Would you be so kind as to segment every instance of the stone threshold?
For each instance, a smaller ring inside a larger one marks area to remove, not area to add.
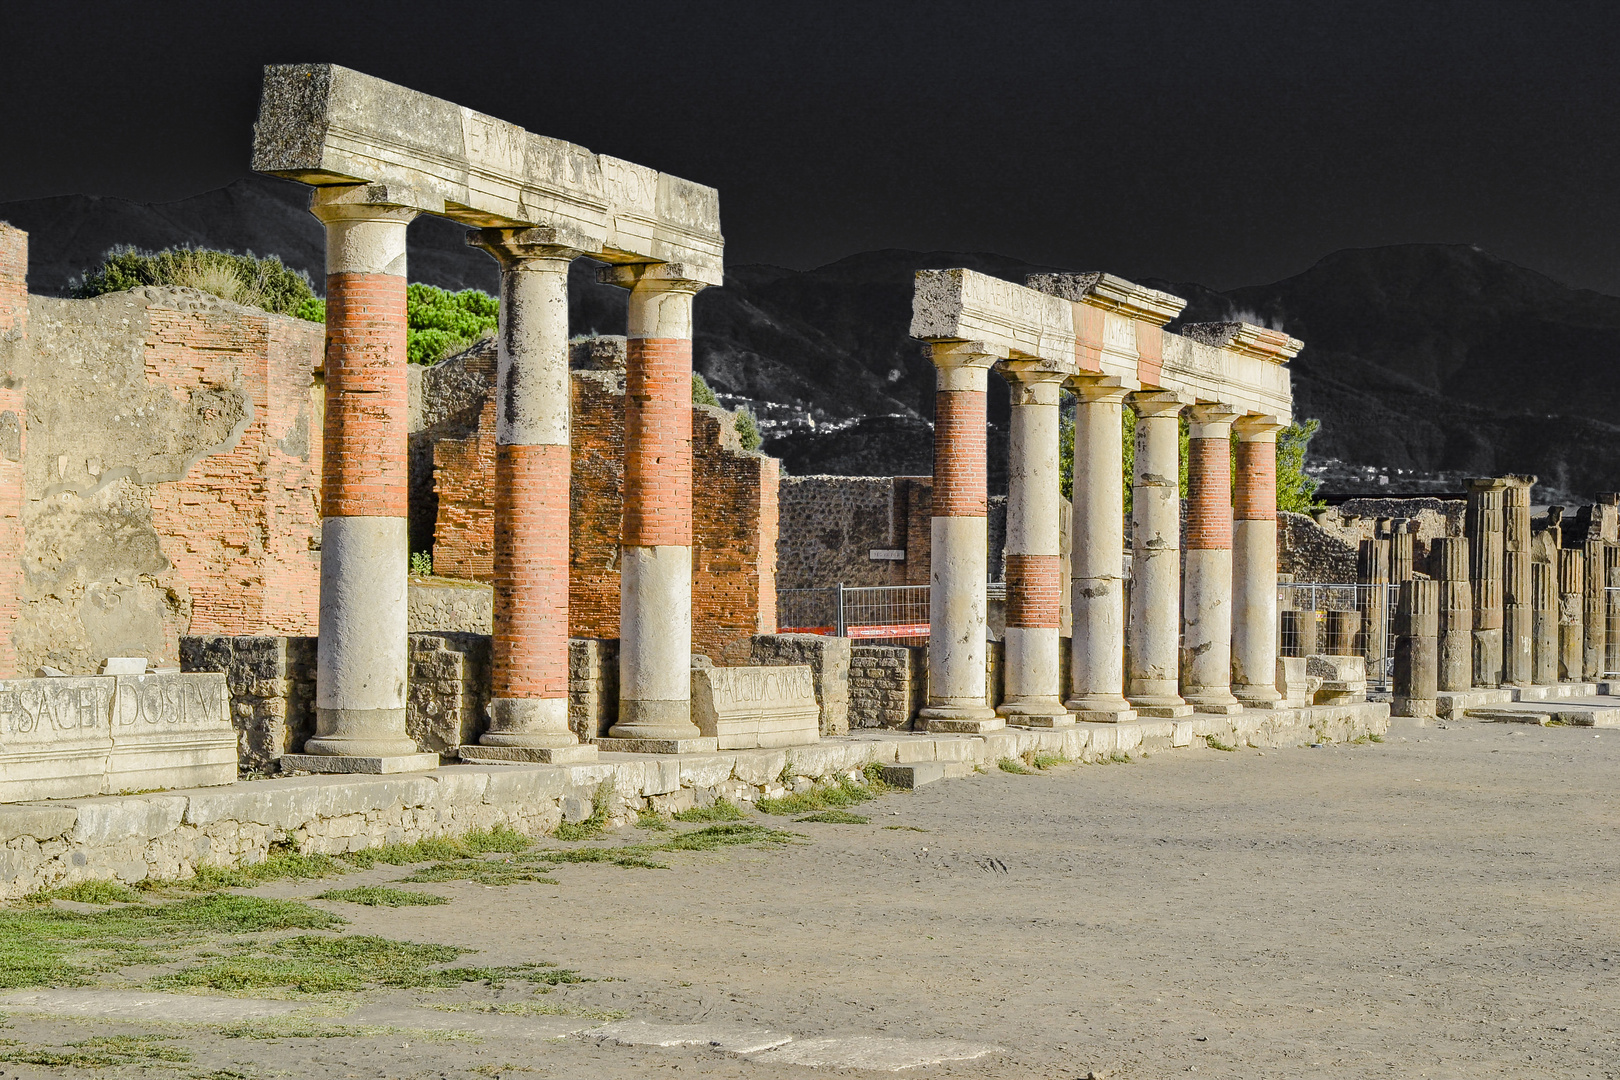
[[[601,751],[596,763],[447,765],[425,773],[282,776],[202,789],[0,805],[0,900],[87,880],[181,879],[193,875],[199,865],[232,866],[260,861],[278,844],[309,854],[333,854],[502,826],[536,837],[590,815],[601,787],[607,785],[609,821],[628,822],[645,809],[667,814],[722,798],[741,804],[858,774],[868,765],[943,764],[922,781],[962,776],[1029,753],[1052,753],[1077,761],[1104,761],[1121,754],[1149,754],[1216,741],[1232,746],[1277,747],[1351,739],[1388,730],[1388,706],[1377,702],[1121,723],[1081,723],[1062,729],[1007,728],[979,736],[865,730],[800,747],[663,755]]]

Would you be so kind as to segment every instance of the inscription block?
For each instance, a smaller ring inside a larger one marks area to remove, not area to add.
[[[815,698],[811,668],[807,665],[707,668],[692,670],[692,717],[704,736],[716,738],[719,750],[807,745],[819,741],[819,707]]]
[[[69,798],[125,791],[227,784],[236,780],[236,738],[229,714],[229,699],[223,674],[168,673],[136,676],[57,677],[0,681],[0,803]]]

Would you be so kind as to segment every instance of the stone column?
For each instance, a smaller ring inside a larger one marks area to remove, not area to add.
[[[1358,581],[1361,585],[1362,619],[1362,652],[1369,680],[1382,683],[1385,677],[1385,664],[1390,659],[1388,633],[1392,629],[1389,592],[1390,540],[1376,538],[1360,542],[1358,557]]]
[[[1530,609],[1531,613],[1532,663],[1529,681],[1535,685],[1551,685],[1558,682],[1559,641],[1557,583],[1556,570],[1550,563],[1532,562],[1531,569]]]
[[[496,389],[496,437],[493,578],[492,684],[488,728],[478,746],[463,748],[463,761],[532,761],[558,763],[596,760],[596,747],[580,745],[568,723],[568,636],[570,527],[570,411],[568,269],[579,251],[557,243],[552,229],[484,229],[469,234],[469,242],[490,252],[502,265]]]
[[[1558,617],[1559,651],[1558,680],[1562,682],[1581,682],[1583,677],[1584,631],[1584,555],[1583,551],[1559,549],[1558,554]]]
[[[1276,436],[1284,426],[1271,416],[1248,415],[1235,420],[1233,430],[1237,433],[1234,523],[1232,647],[1232,691],[1246,708],[1274,708],[1282,698],[1275,685],[1277,646],[1277,571]]]
[[[1504,683],[1523,686],[1533,683],[1534,647],[1532,561],[1529,497],[1534,477],[1509,476],[1505,478],[1503,523],[1504,527]]]
[[[1129,631],[1130,659],[1128,699],[1141,715],[1156,717],[1189,716],[1194,709],[1179,696],[1180,567],[1179,442],[1179,415],[1186,401],[1172,392],[1138,393],[1131,395],[1137,414],[1132,485],[1132,576]]]
[[[714,750],[713,738],[704,739],[691,717],[692,567],[692,473],[691,458],[692,300],[704,283],[685,278],[679,265],[636,264],[603,269],[598,280],[629,288],[624,445],[624,505],[621,538],[620,687],[619,716],[603,748],[672,753]]]
[[[1357,655],[1356,640],[1360,632],[1362,612],[1354,610],[1328,610],[1326,614],[1323,653],[1327,655],[1346,656]]]
[[[1431,542],[1429,557],[1430,574],[1439,582],[1439,661],[1437,685],[1440,691],[1453,692],[1467,691],[1472,685],[1473,620],[1471,583],[1469,579],[1469,548],[1467,540],[1461,537],[1440,537]]]
[[[1059,397],[1066,374],[1043,369],[1033,361],[1007,361],[999,365],[1010,391],[1009,493],[1005,542],[1006,618],[1003,665],[1004,699],[996,712],[1016,723],[1034,727],[1064,726],[1075,722],[1063,702],[1059,675],[1062,574],[1059,469]]]
[[[322,534],[315,735],[305,743],[302,754],[283,757],[284,767],[324,771],[402,771],[435,768],[438,755],[421,753],[406,731],[407,631],[407,472],[406,231],[417,210],[392,201],[383,186],[319,187],[312,192],[311,212],[325,224],[327,241],[325,399],[321,493]]]
[[[1400,584],[1394,625],[1395,643],[1392,714],[1409,717],[1431,717],[1436,715],[1438,680],[1438,611],[1440,586],[1436,581],[1424,579],[1410,579]]]
[[[1127,723],[1138,716],[1123,696],[1125,636],[1123,553],[1124,541],[1122,460],[1123,403],[1127,392],[1116,380],[1082,380],[1071,385],[1078,399],[1075,426],[1071,556],[1073,627],[1071,639],[1071,696],[1066,703],[1080,721]]]
[[[1583,572],[1584,589],[1582,678],[1588,681],[1599,679],[1604,669],[1604,657],[1607,633],[1605,598],[1603,586],[1607,543],[1597,535],[1589,536],[1582,553],[1584,562]]]
[[[1495,478],[1468,479],[1466,525],[1470,548],[1470,569],[1473,586],[1474,651],[1473,660],[1473,686],[1494,689],[1503,682],[1503,636],[1504,546],[1503,517],[1505,481]]]
[[[1606,633],[1603,674],[1608,677],[1620,672],[1620,564],[1615,557],[1620,554],[1620,549],[1611,544],[1605,554],[1605,577],[1608,587],[1605,591]]]
[[[988,551],[986,470],[986,372],[995,359],[973,344],[936,343],[931,347],[937,380],[931,534],[931,621],[929,651],[929,702],[919,715],[930,731],[981,732],[1005,727],[1005,720],[987,705],[986,663]]]
[[[1392,584],[1399,584],[1413,579],[1414,570],[1414,536],[1411,523],[1405,518],[1392,522],[1390,533],[1391,547],[1391,561],[1390,580]]]
[[[1322,623],[1321,612],[1314,610],[1283,610],[1280,614],[1284,644],[1280,647],[1284,655],[1297,658],[1321,654]]]
[[[1229,405],[1197,403],[1188,410],[1190,428],[1183,595],[1183,636],[1181,654],[1181,694],[1199,712],[1231,714],[1242,710],[1231,691],[1233,607],[1231,428],[1236,412]]]

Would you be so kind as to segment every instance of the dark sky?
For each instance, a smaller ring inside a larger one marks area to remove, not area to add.
[[[261,64],[333,61],[472,107],[535,130],[719,187],[729,260],[809,267],[875,247],[987,250],[1037,262],[1231,286],[1286,277],[1336,248],[1422,241],[1471,243],[1574,284],[1620,293],[1620,62],[1620,4],[1577,1],[1526,3],[1104,0],[1053,4],[923,2],[725,3],[588,0],[573,3],[355,2],[74,3],[9,0],[0,19],[0,101],[5,102],[0,201],[80,191],[162,201],[223,184],[245,172]]]

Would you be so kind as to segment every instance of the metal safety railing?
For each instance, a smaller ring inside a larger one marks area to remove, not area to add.
[[[782,633],[810,633],[860,639],[922,644],[930,634],[930,588],[926,585],[851,587],[840,584],[832,587],[782,590],[778,595],[778,627]]]
[[[1393,628],[1399,585],[1388,584],[1326,583],[1286,583],[1278,585],[1279,654],[1296,657],[1310,651],[1310,644],[1300,640],[1300,620],[1284,617],[1284,612],[1316,612],[1316,652],[1334,651],[1365,658],[1369,690],[1388,690],[1392,688],[1394,648]],[[1355,613],[1353,628],[1332,613]]]

